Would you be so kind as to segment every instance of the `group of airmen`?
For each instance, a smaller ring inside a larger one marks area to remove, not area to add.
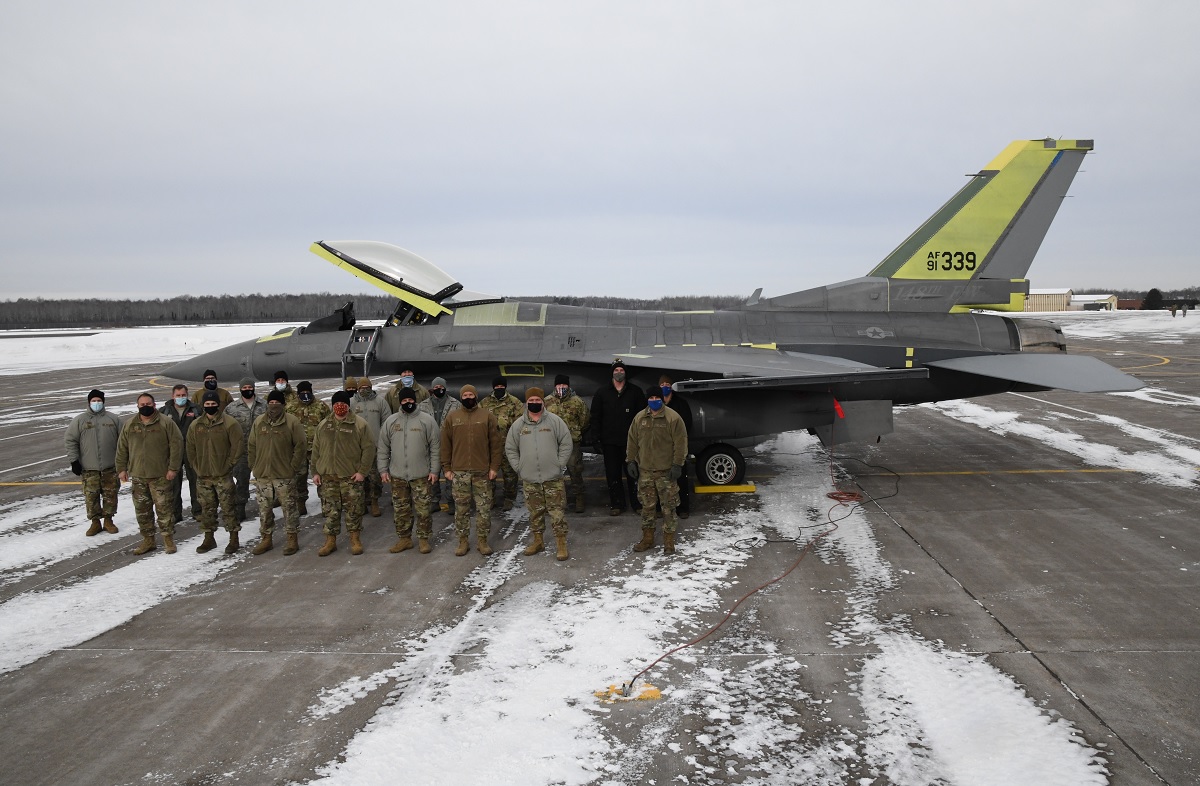
[[[642,537],[633,550],[646,551],[655,546],[656,510],[663,511],[664,553],[674,553],[677,518],[687,516],[685,465],[691,419],[685,403],[671,393],[670,381],[645,393],[625,379],[625,366],[619,359],[612,366],[613,383],[595,394],[590,408],[572,389],[567,375],[558,375],[551,395],[536,386],[526,389],[524,403],[508,392],[505,376],[493,378],[491,395],[480,396],[474,384],[463,385],[455,399],[440,376],[423,388],[408,365],[384,397],[376,393],[369,378],[349,377],[328,403],[317,398],[308,380],[292,387],[286,371],[277,372],[265,402],[258,397],[254,378],[242,378],[237,399],[219,385],[215,371],[205,371],[203,388],[189,396],[187,385],[175,385],[170,400],[159,408],[152,392],[137,396],[137,412],[123,423],[105,408],[105,393],[90,390],[87,409],[70,423],[65,440],[72,471],[81,476],[89,524],[86,536],[119,532],[113,521],[120,484],[129,483],[142,542],[133,551],[140,556],[157,548],[160,533],[165,553],[175,553],[175,524],[183,519],[182,488],[187,479],[192,508],[204,537],[196,552],[214,550],[218,516],[229,537],[225,554],[238,552],[252,477],[257,491],[260,538],[253,555],[272,550],[277,506],[282,512],[286,556],[299,552],[299,520],[306,512],[310,477],[321,501],[325,539],[318,556],[334,553],[344,520],[352,555],[362,554],[361,528],[366,507],[377,518],[384,484],[390,487],[397,542],[388,550],[394,554],[414,548],[430,554],[434,510],[453,514],[460,557],[470,551],[470,513],[474,505],[476,548],[484,557],[492,553],[489,541],[495,479],[503,482],[502,509],[512,509],[521,480],[533,537],[523,553],[529,557],[542,551],[547,518],[555,538],[557,560],[568,560],[566,508],[571,496],[577,513],[584,511],[582,445],[589,434],[605,460],[612,515],[625,511],[625,483],[634,509],[641,511]]]

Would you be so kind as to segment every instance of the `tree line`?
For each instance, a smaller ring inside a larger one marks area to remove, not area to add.
[[[354,301],[356,319],[362,320],[384,319],[393,313],[398,300],[389,295],[315,293],[295,295],[268,295],[184,296],[143,300],[69,299],[26,298],[0,301],[0,329],[152,326],[182,324],[229,324],[263,322],[289,322],[301,324],[329,314],[349,301]],[[675,296],[655,300],[609,297],[573,297],[533,296],[508,299],[579,306],[630,309],[696,310],[741,308],[748,299],[734,296]]]

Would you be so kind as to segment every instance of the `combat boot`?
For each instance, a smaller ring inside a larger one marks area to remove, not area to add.
[[[156,549],[155,535],[143,535],[143,540],[141,544],[133,550],[133,554],[140,555]]]
[[[469,550],[469,541],[468,536],[464,534],[459,536],[459,542],[455,552],[455,556],[461,557],[466,555]]]
[[[224,553],[229,554],[236,553],[240,547],[239,532],[234,531],[229,533],[230,537],[229,542],[224,550]]]
[[[92,519],[89,527],[85,534],[87,536],[93,536],[99,533],[102,529],[101,523],[99,517],[94,519]]]
[[[574,513],[584,513],[584,498],[583,494],[576,495]]]
[[[294,532],[287,533],[286,543],[283,552],[284,556],[290,556],[298,552],[299,548],[298,543],[298,533]]]
[[[569,558],[569,555],[567,547],[567,538],[566,534],[558,534],[556,537],[556,543],[557,547],[556,558],[559,561],[563,561]]]
[[[370,512],[373,517],[381,517],[381,511],[379,505],[378,500],[372,500],[370,506]]]
[[[163,533],[164,549],[165,553],[170,554],[176,553],[177,549],[174,542],[173,533]]]
[[[261,536],[259,544],[253,549],[252,554],[258,556],[272,549],[273,547],[272,538],[272,534],[268,533]]]
[[[544,550],[543,532],[534,532],[533,535],[532,540],[523,552],[525,556],[532,556]]]
[[[202,543],[196,548],[196,552],[202,554],[216,548],[216,543],[214,533],[210,531],[205,531]]]
[[[651,528],[643,528],[643,535],[641,541],[633,546],[633,552],[643,552],[653,548],[655,544],[655,529]]]
[[[103,529],[110,534],[116,534],[120,531],[113,522],[111,516],[106,516],[104,520]]]
[[[428,538],[419,538],[418,543],[418,548],[419,552],[423,554],[427,554],[431,552],[431,546],[430,542]]]
[[[327,534],[325,543],[318,552],[318,557],[324,557],[336,551],[336,536]]]
[[[494,552],[488,544],[487,537],[486,535],[479,535],[477,539],[477,548],[480,554],[484,556],[489,556]]]
[[[363,552],[363,546],[361,542],[359,531],[352,531],[348,533],[351,545],[351,555],[361,555]]]
[[[397,541],[389,550],[390,553],[399,553],[410,549],[414,546],[411,537],[400,537]]]
[[[675,547],[675,533],[671,532],[664,532],[664,537],[663,541],[664,549],[664,554],[674,554],[676,550]]]

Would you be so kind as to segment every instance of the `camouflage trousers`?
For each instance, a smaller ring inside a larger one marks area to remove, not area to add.
[[[241,526],[235,510],[234,499],[235,490],[232,478],[228,476],[215,476],[205,477],[201,476],[197,480],[196,486],[202,512],[200,518],[201,532],[214,532],[216,527],[218,504],[224,529],[229,532],[241,531]]]
[[[364,483],[331,475],[321,475],[320,495],[323,515],[325,520],[324,529],[325,534],[335,536],[341,533],[343,513],[345,517],[345,527],[348,533],[361,531],[364,508]]]
[[[276,505],[281,507],[284,519],[285,532],[290,533],[298,533],[299,513],[294,496],[294,477],[283,479],[256,479],[256,483],[260,523],[260,534],[265,536],[273,533],[275,526],[275,517],[273,509]]]
[[[364,501],[381,499],[382,494],[382,482],[378,469],[373,467],[367,475],[364,481]]]
[[[158,478],[132,478],[132,499],[140,532],[145,537],[153,537],[155,533],[155,514],[157,514],[158,530],[165,534],[174,534],[175,521],[174,516],[174,480],[167,480],[165,476]]]
[[[295,476],[293,490],[297,511],[306,507],[309,492],[308,485],[309,469],[311,458],[311,450],[305,456],[304,463],[300,471]]]
[[[115,468],[101,471],[85,470],[82,476],[82,484],[85,498],[87,517],[91,519],[97,519],[102,516],[111,517],[116,514],[118,506],[119,479]]]
[[[397,537],[412,537],[414,510],[416,518],[416,534],[419,539],[428,539],[432,533],[431,496],[434,485],[429,483],[427,478],[423,477],[412,480],[403,480],[393,475],[391,482],[391,493]]]
[[[677,525],[678,487],[677,482],[670,479],[667,470],[650,470],[642,469],[637,483],[639,500],[642,505],[641,513],[643,529],[655,529],[656,504],[661,506],[664,521],[663,532],[674,533]]]
[[[564,480],[560,478],[540,483],[532,482],[522,482],[526,505],[529,511],[531,530],[537,534],[545,531],[545,518],[549,517],[552,529],[555,535],[567,535],[567,524],[565,518],[566,492]]]
[[[503,490],[502,500],[515,501],[517,493],[518,474],[507,459],[507,456],[502,454],[501,461],[501,475]],[[504,438],[502,435],[501,443],[503,446]]]
[[[470,515],[472,499],[476,507],[476,528],[478,536],[486,537],[490,532],[490,520],[493,497],[492,481],[488,480],[488,471],[455,471],[452,483],[455,512],[454,516],[456,532],[461,536],[468,536],[470,531]]]
[[[575,439],[567,466],[570,482],[569,492],[570,496],[577,497],[582,496],[584,491],[583,476],[583,453],[581,443]]]

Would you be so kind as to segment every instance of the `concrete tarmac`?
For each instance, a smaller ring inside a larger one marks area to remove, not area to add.
[[[1090,746],[1102,749],[1113,784],[1200,783],[1200,542],[1195,538],[1197,486],[1170,486],[1117,466],[1089,463],[1031,436],[997,434],[928,407],[898,410],[895,433],[876,445],[842,447],[837,465],[867,494],[866,516],[899,580],[877,598],[880,618],[903,617],[920,636],[953,651],[982,653],[1041,706],[1072,722]],[[452,625],[469,607],[473,593],[462,581],[484,558],[452,556],[450,517],[437,513],[434,553],[393,555],[390,503],[383,519],[365,518],[365,555],[351,558],[347,548],[320,560],[320,516],[304,517],[299,555],[244,556],[220,578],[153,606],[125,624],[0,677],[0,757],[9,783],[279,783],[312,779],[318,767],[337,758],[387,698],[379,690],[318,725],[303,720],[320,689],[388,668],[403,654],[402,640],[437,624]],[[853,677],[871,648],[836,644],[829,631],[844,617],[849,567],[835,560],[809,559],[705,647],[699,665],[679,664],[670,677],[680,681],[706,662],[752,662],[763,655],[746,641],[767,640],[808,667],[797,678],[806,700],[765,683],[758,700],[791,706],[804,729],[863,728]],[[0,422],[0,512],[22,499],[80,493],[63,460],[62,431],[93,386],[109,391],[109,407],[130,405],[158,369],[135,366],[0,377],[0,397],[9,407]],[[1193,406],[1177,406],[1128,397],[1048,392],[990,397],[976,403],[1033,419],[1062,418],[1085,441],[1130,452],[1145,449],[1133,436],[1140,430],[1189,447],[1200,447],[1200,424]],[[565,589],[609,571],[639,535],[634,516],[608,517],[599,461],[588,459],[588,513],[570,516],[572,556],[565,564],[537,557],[495,593],[493,604],[533,581],[553,581]],[[649,738],[666,729],[679,739],[695,738],[709,723],[702,715],[682,712],[668,700],[616,706],[606,721],[613,736],[645,751],[638,777],[665,784],[682,775],[702,783],[685,759],[703,751],[658,749]],[[1072,341],[1073,352],[1092,352],[1161,390],[1194,396],[1200,376],[1200,359],[1155,343]],[[138,533],[126,526],[107,546],[0,586],[0,602],[129,565]],[[726,604],[786,568],[797,552],[772,546],[762,548],[724,591]],[[760,506],[754,495],[697,496],[692,517],[680,525],[680,540],[718,514]],[[776,456],[750,458],[750,479],[769,484],[784,470]],[[521,545],[514,528],[493,527],[492,544],[500,558]],[[181,551],[198,543],[195,521],[179,524]],[[1135,427],[1125,438],[1104,417],[1118,417]],[[885,784],[860,765],[848,774]],[[258,527],[247,521],[242,533],[249,541]],[[80,498],[78,535],[86,527]]]

